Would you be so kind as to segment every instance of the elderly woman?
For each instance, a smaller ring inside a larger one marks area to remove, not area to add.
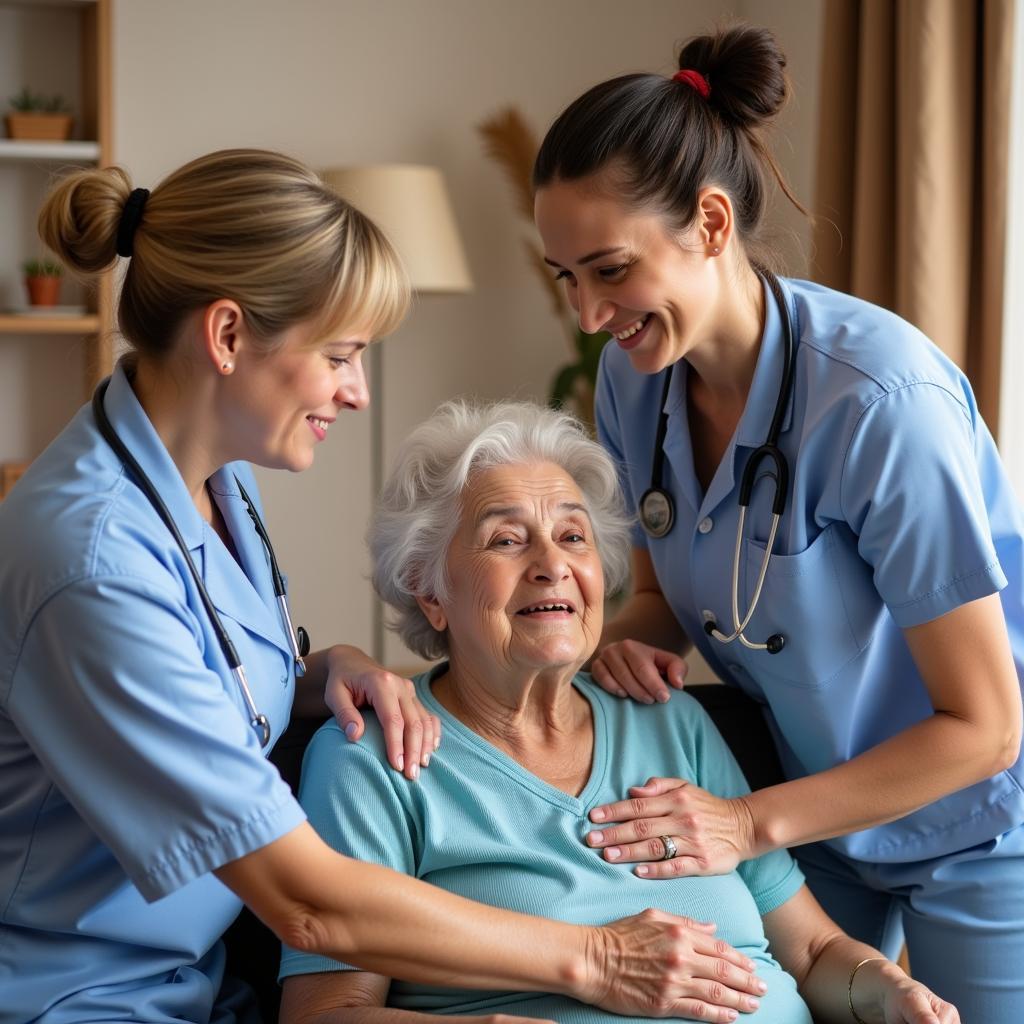
[[[446,741],[417,785],[389,769],[380,728],[370,721],[363,744],[351,745],[332,721],[316,735],[306,756],[301,798],[314,826],[329,843],[348,855],[391,867],[460,895],[515,910],[589,924],[643,911],[656,900],[661,910],[718,923],[695,933],[692,997],[682,1011],[692,1019],[731,1022],[741,1013],[762,1022],[854,1021],[952,1024],[958,1013],[871,948],[846,937],[820,909],[785,850],[749,861],[725,876],[679,878],[653,887],[640,867],[611,862],[586,845],[589,809],[623,795],[633,780],[655,770],[734,798],[748,791],[743,777],[714,727],[693,698],[676,693],[666,709],[620,701],[594,686],[581,671],[601,635],[605,593],[626,577],[627,525],[612,463],[569,416],[527,404],[502,404],[476,410],[453,402],[442,407],[409,437],[383,493],[370,534],[376,589],[396,613],[395,626],[408,646],[427,658],[447,658],[415,681],[419,699],[444,722]],[[410,1023],[419,1013],[485,1017],[506,1014],[590,1023],[621,1018],[553,994],[468,991],[454,975],[446,988],[399,982],[317,956],[285,950],[282,1021]],[[708,967],[723,941],[735,949],[735,969]],[[650,1006],[651,1016],[664,1015],[666,1007]]]

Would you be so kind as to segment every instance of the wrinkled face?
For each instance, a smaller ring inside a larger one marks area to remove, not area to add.
[[[437,609],[447,626],[452,657],[481,671],[506,670],[541,671],[563,667],[578,668],[595,650],[602,628],[604,589],[603,572],[582,495],[570,476],[552,463],[501,466],[475,474],[464,494],[459,525],[448,554],[447,568],[451,585],[451,598]]]
[[[578,314],[581,328],[587,332],[610,331],[637,371],[655,374],[684,356],[712,330],[712,312],[718,291],[718,282],[699,230],[673,232],[659,214],[633,211],[616,199],[611,188],[598,177],[571,182],[556,181],[538,190],[535,202],[535,219],[543,241],[546,261],[565,284],[567,299]]]
[[[327,340],[316,340],[311,325],[298,325],[285,332],[283,343],[268,356],[250,352],[247,358],[239,359],[234,375],[236,403],[227,413],[230,429],[246,439],[247,459],[263,466],[298,471],[310,467],[316,446],[323,441],[340,412],[367,408],[369,397],[361,359],[367,343],[363,334],[355,332]]]

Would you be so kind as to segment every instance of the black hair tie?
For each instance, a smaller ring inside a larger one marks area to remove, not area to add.
[[[117,231],[116,248],[117,255],[126,258],[131,257],[133,253],[133,241],[135,233],[141,221],[144,208],[151,192],[144,188],[137,188],[131,192],[124,206]]]

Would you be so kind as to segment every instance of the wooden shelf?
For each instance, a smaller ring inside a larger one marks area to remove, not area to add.
[[[27,140],[15,140],[4,138],[0,140],[0,160],[51,161],[65,163],[69,162],[94,163],[98,161],[101,153],[100,143],[92,141],[68,141],[64,142]]]
[[[87,7],[96,0],[0,0],[0,8],[11,8],[52,7],[74,9]]]
[[[0,315],[0,334],[94,334],[100,331],[100,317],[96,314],[90,314],[74,317],[21,316],[20,315]]]
[[[55,173],[91,166],[106,167],[114,164],[112,84],[112,0],[0,0],[0,29],[5,51],[24,58],[22,69],[3,76],[8,83],[0,98],[24,84],[63,94],[74,115],[74,139],[63,141],[9,139],[0,120],[0,188],[3,192],[3,222],[0,226],[0,268],[8,285],[4,305],[0,307],[0,354],[5,368],[0,377],[0,492],[4,491],[2,471],[5,461],[29,462],[60,428],[59,417],[73,415],[83,396],[88,397],[97,381],[110,374],[115,347],[113,272],[99,276],[94,289],[70,291],[63,300],[79,309],[27,310],[15,295],[18,263],[37,254],[35,224],[38,207]],[[69,371],[54,390],[49,368],[60,364],[66,351]],[[19,223],[7,225],[8,211],[17,215]]]

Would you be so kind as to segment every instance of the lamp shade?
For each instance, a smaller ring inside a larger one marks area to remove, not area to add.
[[[467,292],[473,289],[472,281],[442,175],[437,168],[415,165],[392,164],[333,168],[322,172],[322,178],[330,187],[378,224],[395,247],[407,268],[412,286],[418,292]]]

